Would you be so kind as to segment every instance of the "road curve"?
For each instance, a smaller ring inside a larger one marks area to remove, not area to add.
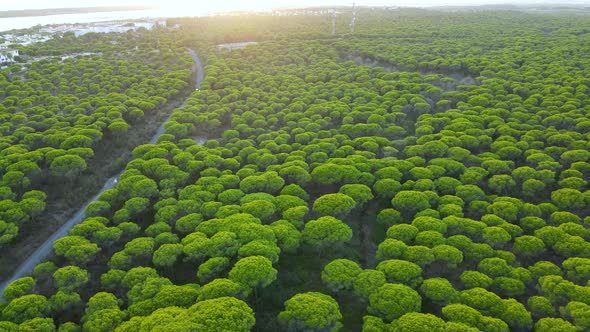
[[[75,225],[83,221],[86,217],[84,211],[89,204],[97,199],[103,192],[116,186],[119,178],[124,170],[121,170],[120,172],[106,181],[102,189],[97,193],[79,209],[77,213],[64,224],[56,231],[39,247],[25,260],[22,262],[9,279],[0,284],[0,298],[6,287],[15,280],[24,277],[31,273],[36,265],[38,264],[52,252],[54,241],[67,235],[71,228]],[[192,49],[188,49],[197,67],[196,88],[198,90],[204,77],[203,66],[196,52]],[[158,137],[164,133],[164,125],[171,117],[170,115],[162,124],[148,143],[153,144],[157,142]],[[186,99],[185,101],[181,107],[186,105]],[[204,140],[198,141],[202,144]]]
[[[197,91],[200,88],[201,83],[204,78],[204,73],[202,64],[196,52],[192,49],[188,49],[188,51],[191,55],[197,67],[196,87]],[[160,126],[157,130],[153,137],[150,139],[149,144],[155,144],[157,141],[160,135],[162,135],[165,131],[164,125],[172,118],[172,112]],[[180,107],[186,106],[186,100],[185,100]]]

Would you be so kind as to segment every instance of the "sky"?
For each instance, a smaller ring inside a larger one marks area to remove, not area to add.
[[[87,0],[83,1],[77,0],[54,0],[50,1],[44,0],[0,0],[0,10],[40,9],[43,8],[62,8],[106,6],[138,5],[183,7],[189,10],[202,9],[203,5],[207,7],[204,11],[220,11],[243,10],[253,9],[254,10],[263,10],[281,6],[293,7],[302,6],[320,6],[343,5],[351,5],[353,0],[348,1],[344,0],[254,0],[250,1],[244,0],[216,0],[212,1],[180,0]],[[569,3],[586,4],[590,5],[590,0],[408,0],[386,1],[381,0],[365,1],[355,1],[359,5],[365,5],[414,6],[459,5],[477,5],[495,3],[524,3],[531,4],[554,3]]]

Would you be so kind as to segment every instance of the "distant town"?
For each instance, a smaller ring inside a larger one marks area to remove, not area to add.
[[[44,42],[53,38],[62,36],[66,33],[73,32],[77,37],[89,33],[97,33],[126,32],[132,30],[145,29],[150,30],[157,26],[158,27],[167,28],[166,20],[162,19],[151,19],[153,20],[132,21],[134,20],[72,24],[64,24],[34,27],[30,29],[16,30],[8,31],[0,34],[0,68],[4,68],[13,64],[23,62],[19,57],[19,52],[17,48],[20,45],[28,45],[33,43]],[[177,28],[176,25],[170,28]]]

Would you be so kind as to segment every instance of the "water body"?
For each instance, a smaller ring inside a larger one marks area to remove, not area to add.
[[[203,10],[182,10],[177,8],[164,10],[157,9],[151,10],[142,10],[124,11],[106,12],[90,13],[68,14],[40,16],[22,17],[0,18],[0,32],[15,29],[24,29],[39,25],[68,24],[113,21],[118,21],[149,18],[160,18],[190,16],[203,16],[209,13]]]
[[[22,263],[8,280],[0,284],[0,297],[8,285],[15,280],[27,276],[33,271],[34,267],[44,259],[49,256],[53,249],[53,244],[56,240],[66,236],[73,226],[83,221],[86,217],[84,211],[89,204],[97,199],[103,192],[116,186],[119,178],[124,170],[121,170],[118,174],[108,179],[101,190],[97,193],[79,209],[77,213],[64,224],[55,232]],[[188,49],[197,67],[196,89],[199,89],[204,76],[202,64],[197,54],[193,49]],[[169,117],[162,124],[148,143],[154,144],[157,141],[158,137],[164,133],[164,124],[171,118]],[[202,138],[195,139],[199,144],[203,144],[206,140]],[[181,107],[186,105],[186,99],[185,101]]]
[[[237,1],[230,6],[224,1],[218,2],[186,2],[178,0],[172,0],[163,8],[140,10],[86,13],[84,13],[22,17],[0,18],[0,32],[15,29],[24,29],[39,25],[69,24],[115,21],[180,17],[198,17],[213,15],[230,11],[249,11],[266,12],[270,11],[271,7],[270,3],[259,3],[239,2]]]

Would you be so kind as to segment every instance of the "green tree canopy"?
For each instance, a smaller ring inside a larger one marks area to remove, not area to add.
[[[369,313],[380,317],[389,322],[402,316],[407,313],[420,311],[422,301],[420,296],[416,291],[409,287],[401,284],[396,284],[386,283],[369,296],[369,304],[368,311]]]
[[[318,292],[308,292],[295,295],[285,302],[285,310],[279,313],[278,317],[287,327],[287,331],[300,331],[304,330],[315,331],[336,331],[340,329],[342,325],[340,321],[342,318],[338,304],[332,297]]]

